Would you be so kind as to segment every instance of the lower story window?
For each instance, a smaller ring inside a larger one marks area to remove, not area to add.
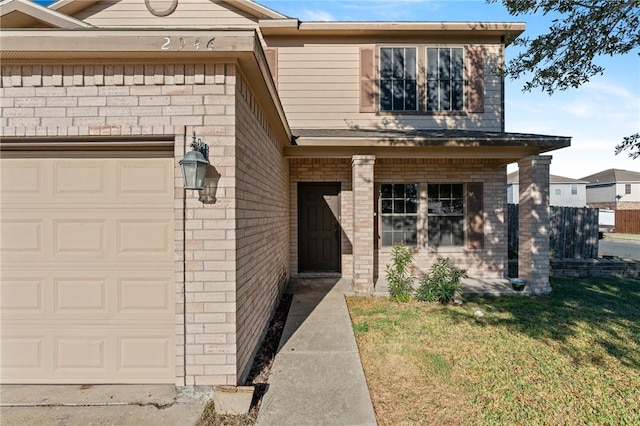
[[[428,244],[433,247],[444,246],[462,246],[464,243],[464,191],[463,184],[429,184],[427,188],[428,202]]]
[[[401,243],[414,246],[417,244],[417,208],[418,204],[417,193],[417,184],[413,183],[409,184],[381,184],[381,191],[382,240],[382,246],[390,246],[397,243]]]

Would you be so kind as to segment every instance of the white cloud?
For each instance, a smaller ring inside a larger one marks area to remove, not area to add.
[[[303,21],[336,21],[336,18],[330,13],[323,10],[318,10],[304,9],[299,12],[297,17]]]

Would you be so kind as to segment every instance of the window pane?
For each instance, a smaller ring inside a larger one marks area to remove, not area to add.
[[[427,48],[427,79],[434,80],[438,79],[438,48]]]
[[[440,185],[436,184],[429,184],[427,187],[427,191],[429,200],[436,200],[440,198],[440,194],[439,191]]]
[[[431,80],[427,82],[427,111],[434,111],[438,110],[438,82],[435,80]]]
[[[452,197],[458,199],[463,199],[463,184],[453,184],[452,187]]]
[[[452,186],[449,184],[444,184],[440,185],[440,198],[443,199],[448,199],[452,198]]]
[[[401,80],[394,80],[392,85],[393,89],[393,110],[396,111],[404,110],[404,82]]]
[[[453,81],[451,89],[452,93],[452,101],[451,108],[456,111],[460,111],[464,109],[463,86],[462,81]]]
[[[392,78],[392,48],[380,48],[380,63],[381,61],[380,70],[381,78],[388,79]]]
[[[391,198],[392,196],[392,191],[393,185],[391,184],[382,184],[381,187],[381,194],[382,198]]]
[[[417,85],[415,80],[405,80],[405,101],[404,110],[413,111],[417,110]]]
[[[440,80],[438,88],[439,98],[440,104],[438,109],[440,110],[447,111],[451,109],[450,95],[451,97],[450,91],[451,85],[449,80]]]
[[[404,233],[402,232],[395,232],[393,235],[393,244],[404,243],[405,243],[404,238]]]
[[[416,49],[412,48],[407,48],[405,54],[405,69],[404,78],[408,80],[417,80],[416,67]]]
[[[404,199],[400,200],[394,200],[394,209],[393,213],[405,213],[404,204]]]
[[[382,219],[382,227],[383,231],[388,231],[392,230],[392,217],[390,216],[383,216]]]
[[[394,197],[397,198],[404,198],[405,196],[405,185],[403,184],[394,184]]]
[[[405,204],[405,211],[408,213],[416,213],[417,211],[417,199],[413,198],[412,199],[408,199]]]
[[[391,232],[383,232],[382,237],[382,245],[385,246],[391,246],[393,243],[393,233]]]
[[[449,80],[451,77],[450,67],[451,67],[450,49],[439,49],[439,80]]]
[[[404,53],[404,48],[393,48],[393,79],[403,79],[404,77],[405,62]]]
[[[392,85],[391,80],[381,80],[380,85],[380,106],[381,110],[386,111],[391,111],[393,108],[393,104]]]
[[[451,213],[458,214],[463,214],[464,212],[464,207],[463,200],[453,200],[451,206]]]
[[[382,202],[382,213],[384,214],[388,214],[393,213],[393,207],[392,200],[388,199],[383,199]]]
[[[451,56],[452,70],[451,68],[452,79],[458,80],[462,80],[463,78],[464,63],[463,62],[463,48],[451,48]]]

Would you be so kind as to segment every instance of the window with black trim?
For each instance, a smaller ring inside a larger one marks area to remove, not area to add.
[[[464,111],[464,48],[433,48],[429,47],[427,50],[427,65],[426,70],[427,92],[427,102],[426,107],[427,111]]]
[[[414,111],[418,110],[417,91],[417,48],[384,47],[380,49],[380,88],[379,93],[381,111]]]
[[[464,185],[456,183],[441,183],[427,185],[428,207],[428,243],[430,247],[449,246],[464,246]]]
[[[381,184],[382,246],[391,246],[396,243],[403,243],[407,245],[413,246],[417,245],[417,209],[418,205],[417,190],[417,184],[412,183],[408,184]]]

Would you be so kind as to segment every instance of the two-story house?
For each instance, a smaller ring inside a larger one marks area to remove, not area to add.
[[[584,207],[587,205],[586,198],[586,187],[587,181],[574,179],[562,176],[550,174],[549,177],[549,201],[551,206],[572,207]],[[507,175],[507,204],[519,204],[519,173],[516,171]]]
[[[586,186],[587,196],[587,202],[589,206],[617,210],[640,210],[640,172],[617,169],[607,169],[595,174],[584,177],[583,180],[588,182]]]
[[[243,383],[272,313],[289,277],[310,273],[342,275],[358,294],[372,294],[381,279],[394,242],[416,247],[416,266],[425,271],[438,255],[446,256],[476,279],[503,285],[507,262],[506,199],[506,165],[518,161],[520,189],[520,277],[526,279],[529,293],[549,293],[548,204],[549,157],[540,154],[570,145],[570,138],[504,132],[503,64],[505,46],[525,30],[523,23],[413,22],[302,22],[247,0],[60,0],[46,8],[25,0],[0,1],[2,182],[2,382],[7,383],[174,383],[179,386]],[[209,147],[205,184],[199,191],[187,190],[180,162],[189,151],[193,133]]]

